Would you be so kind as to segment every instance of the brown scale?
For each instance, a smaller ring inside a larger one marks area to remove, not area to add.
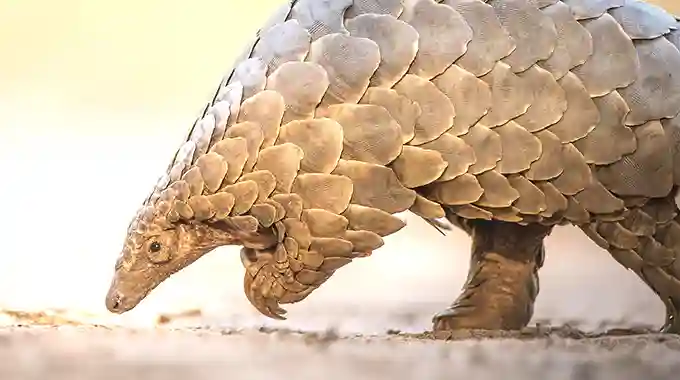
[[[621,28],[614,18],[607,13],[605,13],[599,17],[581,21],[582,25],[588,30],[593,37],[593,54],[585,63],[573,69],[572,72],[581,79],[585,87],[591,96],[602,96],[615,89],[628,86],[635,81],[640,63],[633,43]]]
[[[301,158],[299,164],[299,168],[302,172],[313,173],[330,173],[336,166],[342,152],[343,134],[343,127],[335,120],[327,118],[319,118],[315,119],[292,121],[282,126],[277,142],[277,144],[282,144],[291,143],[300,148]]]
[[[551,18],[539,10],[536,6],[525,0],[489,0],[488,2],[494,9],[501,23],[517,44],[517,48],[507,57],[503,58],[503,62],[507,64],[517,73],[525,71],[540,60],[548,59],[554,50],[557,42],[557,31]]]
[[[252,57],[241,62],[235,66],[232,78],[235,83],[239,83],[242,87],[242,98],[246,99],[264,90],[267,82],[267,77],[268,65],[261,57]]]
[[[539,158],[531,163],[529,169],[522,174],[531,181],[544,181],[556,178],[564,172],[565,167],[562,161],[562,155],[563,147],[559,138],[554,134],[546,129],[533,134],[539,140],[541,148],[541,153]]]
[[[544,60],[539,61],[538,65],[547,70],[558,80],[562,78],[574,68],[586,62],[592,54],[593,50],[593,43],[591,34],[578,22],[574,14],[574,8],[567,5],[565,1],[557,1],[552,4],[542,9],[543,13],[551,18],[555,26],[557,34],[556,46],[550,57]]]
[[[349,180],[353,187],[351,202],[357,204],[382,210],[391,214],[404,211],[411,207],[415,201],[416,193],[412,190],[407,188],[400,183],[396,175],[391,169],[375,164],[358,161],[345,160],[341,160],[333,173]]]
[[[401,129],[402,139],[402,143],[405,144],[412,140],[415,135],[415,125],[421,113],[421,108],[417,103],[402,95],[393,89],[377,87],[369,87],[359,103],[362,104],[371,104],[381,106],[387,110],[392,118],[398,123]]]
[[[354,160],[381,165],[386,165],[395,160],[400,154],[402,150],[402,135],[400,125],[394,120],[386,109],[378,105],[364,104],[344,104],[330,106],[322,113],[318,113],[318,117],[330,118],[340,124],[342,128],[342,152],[341,157],[346,160]]]
[[[281,123],[285,123],[302,119],[306,119],[314,117],[316,107],[320,103],[330,84],[327,74],[323,67],[318,64],[310,62],[304,62],[290,61],[283,64],[276,69],[267,80],[267,90],[280,94],[285,104],[285,110],[283,116],[276,125],[278,127]]]
[[[636,147],[635,151],[625,156],[621,160],[606,166],[597,167],[595,174],[599,181],[616,194],[634,196],[644,196],[650,198],[663,197],[670,193],[673,186],[673,157],[661,123],[657,121],[652,121],[644,125],[632,128],[636,138]]]
[[[456,136],[460,136],[468,133],[469,129],[479,121],[488,111],[492,104],[492,95],[490,85],[454,63],[440,75],[431,80],[439,90],[446,95],[453,106],[455,111],[455,117],[453,123],[453,127],[447,132]],[[467,53],[464,57],[470,56]]]
[[[383,86],[389,88],[405,75],[416,56],[419,46],[419,33],[414,27],[403,21],[386,14],[362,14],[347,20],[346,26],[351,36],[371,39],[377,43],[381,52],[381,63],[370,79],[370,85],[377,87]]]
[[[261,34],[261,38],[254,47],[253,55],[261,58],[268,68],[268,74],[270,74],[283,64],[287,62],[303,60],[308,54],[311,42],[311,37],[308,31],[299,24],[298,20],[287,20],[283,19],[268,27],[263,28],[264,30]]]
[[[428,220],[436,219],[445,217],[445,212],[441,205],[433,201],[426,198],[419,194],[416,194],[416,198],[414,204],[408,210]]]
[[[541,155],[541,143],[538,138],[516,122],[511,121],[492,130],[499,135],[501,143],[502,155],[500,161],[497,162],[496,169],[502,174],[515,174],[530,169],[532,163],[538,160]]]
[[[464,140],[449,133],[445,133],[434,140],[418,146],[420,148],[426,149],[438,152],[446,164],[444,171],[434,182],[441,182],[451,180],[467,172],[471,165],[477,161],[474,148],[469,145]]]
[[[574,144],[583,155],[587,163],[598,165],[609,165],[621,160],[624,156],[632,153],[636,150],[637,142],[634,132],[629,127],[625,126],[624,121],[629,111],[629,107],[623,98],[619,95],[618,91],[612,91],[609,94],[593,99],[600,115],[598,123],[595,128],[584,137],[574,142]]]
[[[419,38],[417,53],[413,62],[410,66],[408,72],[428,81],[442,72],[467,52],[467,44],[472,40],[472,30],[463,16],[451,7],[443,4],[438,4],[433,1],[414,1],[409,3],[399,18],[411,25],[418,34]]]
[[[526,113],[515,119],[515,122],[523,126],[528,132],[536,132],[544,129],[560,121],[567,109],[567,103],[566,92],[557,81],[550,72],[535,65],[518,75],[530,84],[527,85],[533,89],[533,101]]]
[[[572,12],[578,20],[582,20],[602,17],[608,10],[623,6],[627,0],[605,0],[601,1],[579,0],[561,0],[570,7]]]
[[[479,123],[490,128],[502,125],[515,118],[525,113],[534,100],[534,90],[530,86],[530,82],[517,75],[508,64],[501,62],[497,62],[492,71],[480,78],[490,86],[492,94],[492,102],[488,112],[484,116]]]
[[[369,39],[339,34],[327,34],[312,43],[311,50],[307,59],[311,62],[317,63],[325,69],[329,82],[329,86],[322,100],[322,104],[327,105],[343,103],[355,103],[360,100],[369,84],[372,76],[377,69],[380,62],[380,54],[378,44]]]
[[[502,145],[501,138],[497,133],[482,125],[478,124],[471,128],[469,132],[460,137],[466,144],[472,148],[476,159],[468,169],[468,173],[475,175],[485,172],[496,167],[497,163],[502,159]]]
[[[547,130],[556,135],[564,143],[574,142],[587,136],[597,125],[600,121],[600,115],[595,103],[590,97],[585,86],[579,77],[570,72],[558,81],[559,85],[564,90],[568,106],[561,119],[556,123],[548,127]]]
[[[412,145],[419,145],[434,140],[452,127],[455,114],[455,110],[447,96],[443,93],[431,82],[413,74],[406,74],[393,88],[401,95],[417,103],[420,109],[420,113],[416,121],[414,129],[415,137],[408,143]]]
[[[516,48],[516,44],[508,31],[504,28],[496,15],[493,7],[480,1],[445,0],[443,3],[452,7],[465,18],[473,33],[473,38],[467,46],[466,54],[456,61],[456,65],[466,72],[478,77],[482,76],[491,71],[497,62],[511,54]]]
[[[412,146],[404,146],[400,154],[389,166],[403,185],[408,188],[414,188],[426,185],[433,182],[442,176],[448,165],[439,151]]]
[[[500,173],[494,170],[490,170],[476,177],[477,181],[483,190],[482,196],[474,204],[481,207],[500,208],[510,207],[514,201],[518,199],[520,195],[518,191],[512,187],[510,183],[506,177]]]
[[[304,156],[304,152],[301,147],[292,143],[283,143],[281,144],[268,147],[260,151],[257,163],[255,164],[254,169],[258,172],[270,173],[273,180],[273,187],[272,192],[283,193],[289,193],[293,185],[293,183],[301,167],[301,161]],[[261,196],[260,201],[262,201],[271,194],[268,187],[266,192],[261,192]]]

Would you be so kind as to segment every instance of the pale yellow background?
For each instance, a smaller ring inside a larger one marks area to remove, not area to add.
[[[228,0],[118,0],[0,0],[0,307],[24,308],[67,307],[110,318],[103,308],[103,295],[129,219],[165,166],[195,116],[244,45],[280,0]],[[451,301],[464,281],[467,266],[469,242],[459,231],[445,238],[411,217],[409,229],[388,239],[387,246],[373,257],[346,267],[313,296],[301,304],[290,306],[292,325],[317,326],[338,322],[351,329],[370,330],[387,326],[428,328],[430,315]],[[561,228],[550,238],[548,262],[542,273],[542,288],[536,318],[583,319],[592,322],[624,316],[631,321],[661,323],[663,307],[646,288],[576,230]],[[123,320],[147,322],[155,312],[195,306],[207,307],[214,322],[233,324],[266,322],[247,304],[241,290],[242,269],[234,249],[221,249],[165,284]],[[666,5],[680,14],[680,4],[666,0]]]

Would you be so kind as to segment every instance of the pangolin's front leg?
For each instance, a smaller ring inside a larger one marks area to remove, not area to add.
[[[551,227],[534,224],[523,226],[518,224],[499,221],[465,220],[455,219],[450,216],[452,222],[465,230],[472,237],[472,254],[468,277],[462,292],[450,307],[436,315],[433,320],[435,332],[465,329],[506,330],[517,330],[527,325],[533,314],[534,304],[539,291],[538,269],[542,266],[544,257],[544,238],[551,232]]]

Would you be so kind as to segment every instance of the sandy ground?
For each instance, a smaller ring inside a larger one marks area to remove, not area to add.
[[[676,379],[680,369],[680,338],[649,335],[626,337],[604,337],[579,340],[544,338],[525,341],[518,339],[443,341],[420,340],[402,336],[362,337],[353,336],[339,337],[331,333],[317,334],[280,331],[227,331],[192,329],[125,330],[84,327],[15,328],[0,329],[0,377],[4,380],[53,379],[210,379],[322,379],[426,379],[430,380],[456,378],[481,379],[612,379]]]

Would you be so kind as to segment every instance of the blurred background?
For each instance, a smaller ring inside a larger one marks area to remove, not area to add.
[[[0,189],[0,310],[27,310],[64,309],[76,317],[95,322],[152,326],[158,314],[201,308],[203,317],[197,323],[228,326],[268,325],[310,329],[331,327],[358,332],[380,332],[387,328],[416,330],[429,329],[431,315],[447,306],[457,296],[467,273],[469,240],[457,230],[445,237],[415,218],[409,217],[409,226],[387,240],[387,244],[369,259],[359,260],[339,271],[328,283],[302,303],[287,306],[290,321],[275,322],[259,315],[248,303],[242,291],[243,270],[236,249],[220,248],[160,286],[135,310],[121,317],[109,314],[104,307],[104,297],[129,220],[164,169],[196,116],[238,54],[280,1],[158,0],[135,1],[65,0],[56,3],[39,0],[0,0],[0,162],[3,168]],[[547,263],[541,274],[541,291],[534,319],[580,323],[596,328],[601,323],[661,325],[664,307],[642,283],[574,228],[561,227],[549,238]],[[674,0],[656,1],[680,15],[680,5]]]

